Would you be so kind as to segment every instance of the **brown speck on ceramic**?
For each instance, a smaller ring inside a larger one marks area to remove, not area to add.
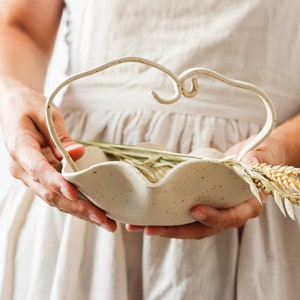
[[[100,72],[116,65],[130,62],[143,64],[158,69],[170,77],[174,84],[175,92],[171,99],[165,99],[159,96],[155,91],[151,91],[152,97],[160,103],[165,104],[175,103],[182,97],[191,98],[198,94],[200,90],[198,80],[192,80],[192,88],[186,89],[186,81],[201,75],[208,76],[234,87],[245,89],[256,94],[265,105],[267,116],[266,122],[257,136],[250,140],[241,151],[236,159],[239,160],[250,150],[255,148],[268,136],[275,126],[275,109],[268,96],[254,85],[228,78],[212,70],[201,68],[192,68],[183,72],[178,76],[164,67],[152,61],[138,57],[126,57],[114,60],[96,68],[71,76],[59,85],[46,101],[46,120],[51,138],[62,154],[64,158],[62,173],[65,178],[72,183],[92,202],[107,212],[110,217],[121,222],[137,225],[177,225],[190,223],[195,221],[188,213],[193,206],[201,204],[207,204],[217,208],[227,208],[238,204],[252,196],[249,187],[241,177],[231,169],[218,162],[224,155],[217,150],[208,148],[196,149],[195,152],[202,153],[203,160],[184,162],[175,167],[159,182],[155,184],[151,183],[133,166],[115,161],[108,161],[102,151],[95,147],[87,148],[83,157],[75,163],[67,152],[56,134],[51,111],[51,104],[60,90],[75,80]],[[184,206],[180,200],[185,199]],[[126,206],[123,205],[126,198]]]

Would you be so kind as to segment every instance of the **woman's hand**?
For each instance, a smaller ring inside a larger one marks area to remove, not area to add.
[[[145,234],[153,236],[155,235],[163,237],[185,239],[200,239],[211,236],[225,229],[232,228],[238,228],[244,225],[246,221],[259,215],[263,211],[263,206],[255,198],[251,198],[243,203],[230,209],[218,210],[208,206],[199,206],[195,207],[191,210],[191,214],[198,222],[180,226],[147,226],[143,229]],[[142,227],[127,225],[127,229],[130,231],[141,230]]]
[[[44,82],[64,7],[64,1],[60,0],[42,1],[25,0],[21,1],[15,0],[2,0],[0,4],[0,28],[1,32],[0,39],[0,120],[5,142],[11,158],[10,168],[12,175],[19,179],[50,205],[83,219],[100,225],[111,231],[115,230],[116,226],[115,222],[107,218],[105,213],[88,201],[79,198],[75,187],[64,179],[55,168],[61,159],[61,155],[51,141],[46,124],[44,114],[45,99],[39,92],[43,91]],[[75,144],[65,130],[62,118],[58,110],[53,109],[53,118],[59,136],[64,146],[68,148],[74,159],[79,158],[83,153],[83,147]]]
[[[249,219],[257,217],[262,213],[264,205],[260,203],[257,199],[253,197],[238,205],[232,208],[219,210],[208,206],[199,205],[191,209],[191,214],[198,222],[180,226],[148,226],[144,227],[129,225],[126,226],[129,231],[141,230],[144,229],[145,234],[154,236],[154,235],[171,238],[190,239],[200,239],[211,236],[225,229],[242,227]],[[253,151],[247,153],[243,159],[244,161],[264,162],[275,165],[285,163],[285,153],[279,139],[272,137],[270,137]],[[236,155],[247,141],[243,141],[228,150],[226,154],[231,154]],[[261,193],[262,200],[265,200],[265,195]]]
[[[115,222],[106,217],[105,213],[90,202],[77,196],[77,190],[71,183],[67,182],[57,170],[59,166],[62,157],[60,153],[53,143],[49,135],[44,115],[45,99],[42,95],[23,85],[13,80],[8,80],[2,86],[0,108],[0,117],[2,129],[6,145],[11,159],[10,166],[10,170],[13,176],[19,179],[33,191],[37,195],[47,202],[51,206],[85,220],[96,224],[102,226],[110,231],[114,231],[116,227]],[[85,153],[83,146],[75,144],[66,131],[64,127],[63,119],[58,109],[53,107],[53,118],[56,128],[57,133],[63,144],[75,161]]]

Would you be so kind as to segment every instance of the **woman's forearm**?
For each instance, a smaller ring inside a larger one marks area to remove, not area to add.
[[[9,79],[15,80],[37,91],[43,92],[44,82],[48,64],[51,56],[63,7],[62,0],[42,1],[28,0],[14,1],[2,1],[0,4],[0,68],[0,82],[4,83]]]
[[[254,156],[259,156],[259,161],[268,163],[274,165],[288,165],[293,166],[300,167],[300,114],[298,114],[288,120],[277,127],[276,127],[267,139],[255,149],[256,154]]]
[[[35,43],[33,43],[28,35],[15,28],[0,28],[0,44],[5,46],[0,46],[0,83],[5,84],[8,79],[14,79],[35,90],[42,92],[46,73],[49,60],[49,56],[43,51],[38,48]]]
[[[300,166],[300,113],[278,126],[272,133],[271,137],[279,141],[284,149],[285,156],[284,159],[286,165]]]

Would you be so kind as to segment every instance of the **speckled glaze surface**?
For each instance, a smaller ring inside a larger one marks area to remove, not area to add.
[[[112,218],[118,221],[135,225],[177,225],[190,223],[195,221],[190,215],[190,209],[199,204],[209,205],[218,208],[227,208],[239,204],[252,196],[249,186],[234,170],[222,163],[223,154],[214,149],[197,149],[196,154],[204,159],[195,159],[184,162],[174,167],[157,183],[151,183],[133,166],[124,162],[108,160],[100,148],[91,147],[87,148],[84,156],[78,161],[74,162],[58,138],[52,118],[51,104],[58,93],[66,86],[74,81],[94,74],[123,63],[133,63],[145,65],[159,70],[169,76],[173,83],[175,93],[170,99],[161,98],[155,91],[151,91],[152,98],[162,104],[171,104],[179,101],[181,97],[192,98],[199,93],[200,89],[197,76],[207,76],[231,86],[253,92],[263,103],[266,110],[266,121],[261,131],[246,144],[235,159],[240,161],[244,155],[262,142],[272,131],[276,122],[275,110],[272,102],[264,92],[252,84],[237,80],[230,79],[212,70],[203,68],[192,68],[184,71],[178,76],[171,71],[156,63],[140,57],[125,57],[107,63],[98,67],[69,77],[58,86],[47,100],[45,110],[47,124],[52,140],[64,156],[62,173],[64,177],[78,187],[79,191],[88,199],[106,212]],[[187,80],[191,83],[188,89],[186,84]]]
[[[204,148],[204,154],[213,158],[200,160],[196,159],[182,163],[171,169],[163,179],[156,183],[151,183],[132,165],[117,161],[109,161],[99,147],[86,147],[85,155],[76,163],[80,171],[74,172],[68,163],[64,159],[62,174],[69,181],[76,185],[81,193],[97,206],[104,210],[110,217],[121,222],[136,225],[177,225],[190,223],[196,221],[190,214],[190,209],[196,205],[201,204],[209,205],[218,208],[228,208],[239,204],[252,196],[248,184],[231,169],[220,162],[215,157],[220,155],[217,150]],[[196,153],[199,154],[203,152],[200,148]]]

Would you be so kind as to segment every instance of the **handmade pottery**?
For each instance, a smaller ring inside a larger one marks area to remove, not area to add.
[[[61,84],[57,88],[48,99],[46,105],[46,116],[49,132],[54,142],[64,156],[62,174],[68,181],[72,182],[85,197],[106,212],[108,216],[120,222],[136,225],[178,225],[190,223],[196,221],[190,214],[191,207],[201,204],[208,205],[222,209],[228,208],[239,204],[253,196],[248,183],[238,174],[234,170],[223,163],[223,154],[215,149],[208,148],[196,150],[196,154],[202,159],[192,159],[175,166],[157,183],[151,183],[133,166],[125,162],[109,160],[99,147],[87,147],[84,156],[79,160],[74,162],[62,145],[56,133],[51,114],[51,103],[59,91],[68,84],[75,80],[85,77],[121,63],[128,62],[141,63],[159,69],[169,75],[175,83],[176,94],[172,99],[166,100],[158,96],[156,92],[152,91],[152,96],[159,102],[164,104],[173,103],[179,100],[182,95],[186,97],[193,97],[198,93],[199,89],[196,76],[200,74],[212,77],[227,84],[254,92],[265,104],[267,119],[263,129],[241,151],[235,159],[240,160],[248,151],[253,149],[269,135],[275,124],[275,111],[271,101],[259,88],[247,83],[230,79],[211,70],[199,68],[189,69],[178,76],[161,66],[151,61],[142,58],[130,57],[113,61],[92,70],[71,76]],[[187,78],[192,78],[192,89],[187,91],[184,83]]]
[[[86,147],[85,155],[80,160],[76,161],[79,171],[74,172],[65,159],[62,172],[66,179],[76,185],[81,193],[97,206],[107,212],[108,216],[118,221],[135,225],[176,225],[189,223],[196,220],[190,216],[190,209],[199,204],[209,205],[218,208],[228,208],[239,204],[252,196],[248,184],[230,168],[215,159],[196,159],[181,163],[169,171],[166,176],[156,183],[151,183],[132,165],[117,161],[109,161],[99,147]]]

